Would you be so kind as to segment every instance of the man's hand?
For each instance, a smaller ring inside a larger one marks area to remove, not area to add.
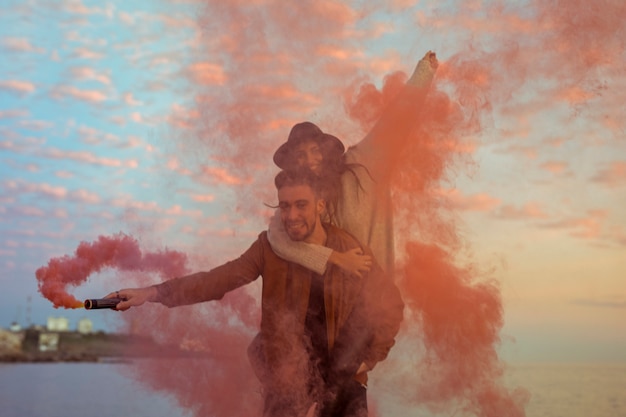
[[[108,299],[113,298],[120,298],[124,300],[118,303],[115,309],[119,311],[124,311],[129,309],[131,307],[143,305],[147,301],[153,301],[156,299],[157,293],[156,287],[149,287],[130,289],[124,289],[110,293],[104,297]]]
[[[329,261],[350,274],[361,278],[363,273],[367,273],[371,270],[372,260],[371,256],[364,254],[361,248],[356,248],[343,252],[333,251],[329,257]]]

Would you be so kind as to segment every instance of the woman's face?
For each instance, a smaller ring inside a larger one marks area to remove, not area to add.
[[[296,146],[293,153],[297,166],[301,168],[306,167],[318,175],[320,175],[322,166],[323,156],[320,148],[317,142],[313,141],[306,141]]]

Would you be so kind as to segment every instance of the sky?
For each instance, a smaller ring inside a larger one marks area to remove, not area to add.
[[[433,87],[463,108],[470,126],[454,144],[457,158],[447,166],[438,190],[459,237],[460,255],[497,282],[505,315],[498,351],[511,362],[625,362],[626,358],[626,49],[623,22],[626,6],[619,0],[594,2],[570,1],[388,1],[300,2],[296,8],[267,0],[222,2],[200,1],[1,1],[0,6],[0,312],[0,326],[45,324],[48,317],[67,316],[72,324],[88,316],[98,330],[115,331],[121,321],[116,312],[56,309],[39,291],[34,272],[55,257],[72,256],[78,244],[121,233],[135,238],[146,251],[173,250],[187,254],[191,269],[207,269],[241,254],[266,226],[274,196],[271,179],[277,171],[270,158],[295,122],[311,120],[342,138],[347,145],[357,143],[367,130],[349,115],[350,97],[363,82],[382,88],[386,76],[399,71],[407,76],[427,50],[436,51],[440,64]],[[124,284],[125,272],[104,268],[68,291],[80,300],[100,297]],[[471,83],[457,84],[459,72],[472,70]],[[153,274],[146,279],[154,284],[163,278]]]

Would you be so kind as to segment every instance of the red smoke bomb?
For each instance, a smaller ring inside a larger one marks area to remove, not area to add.
[[[126,299],[120,298],[111,298],[109,299],[86,299],[84,302],[84,307],[89,310],[96,309],[115,309],[117,305]]]

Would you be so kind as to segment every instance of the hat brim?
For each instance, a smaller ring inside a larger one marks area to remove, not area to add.
[[[324,133],[323,134],[314,138],[310,138],[302,137],[290,140],[282,144],[276,151],[273,157],[274,162],[280,169],[287,169],[293,166],[293,164],[289,164],[290,154],[294,147],[306,141],[313,141],[317,142],[322,146],[327,147],[333,152],[337,152],[340,156],[345,152],[345,148],[342,142],[337,137]]]

